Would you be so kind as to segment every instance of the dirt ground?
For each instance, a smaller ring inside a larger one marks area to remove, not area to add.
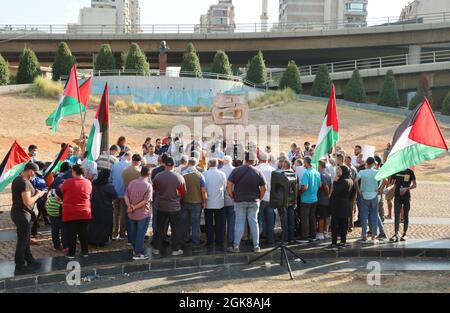
[[[36,144],[39,148],[39,158],[43,160],[51,160],[59,150],[60,143],[74,140],[80,136],[80,120],[78,116],[66,118],[61,122],[57,133],[53,134],[44,122],[47,117],[56,107],[58,101],[54,99],[40,98],[32,98],[22,95],[0,96],[0,155],[4,156],[15,139],[25,148],[30,144]],[[280,151],[287,151],[292,142],[302,143],[308,141],[315,142],[321,125],[326,103],[310,101],[298,101],[265,110],[250,112],[249,123],[253,125],[279,125],[279,141]],[[382,152],[387,142],[391,141],[393,133],[403,119],[403,117],[340,106],[338,110],[341,128],[340,133],[341,141],[339,145],[348,153],[352,153],[355,144],[376,146],[378,153]],[[193,131],[193,118],[189,117],[118,113],[111,107],[110,112],[110,139],[112,144],[120,134],[126,136],[129,145],[137,152],[141,152],[141,146],[145,138],[149,136],[155,139],[163,136],[171,130],[173,126],[182,124],[188,126]],[[450,159],[447,155],[417,167],[418,177],[423,180],[450,181]],[[86,132],[89,132],[95,112],[95,106],[88,111],[86,122]],[[450,138],[450,125],[441,125],[445,138]],[[212,123],[212,118],[203,118],[203,128]]]

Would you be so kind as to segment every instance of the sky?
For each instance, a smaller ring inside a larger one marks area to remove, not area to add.
[[[0,24],[35,24],[33,25],[43,24],[47,25],[52,24],[63,25],[77,22],[79,9],[86,6],[90,6],[90,0],[0,0]],[[219,2],[216,0],[140,0],[141,10],[141,24],[194,24],[198,23],[200,15],[206,13],[210,5]],[[390,16],[394,17],[398,17],[402,8],[413,0],[369,0],[369,19],[373,18]],[[234,0],[236,16],[236,23],[259,23],[261,12],[261,0]],[[269,0],[269,22],[278,22],[278,0]]]

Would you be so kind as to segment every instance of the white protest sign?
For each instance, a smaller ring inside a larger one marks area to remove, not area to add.
[[[371,146],[365,145],[362,150],[363,160],[365,161],[370,157],[374,157],[375,155],[375,146]]]

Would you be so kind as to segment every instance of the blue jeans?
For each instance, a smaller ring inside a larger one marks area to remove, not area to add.
[[[368,222],[371,227],[372,237],[376,237],[377,233],[378,221],[379,216],[378,211],[378,196],[373,199],[369,200],[362,199],[361,202],[362,206],[361,207],[361,214],[362,238],[366,238],[367,234],[367,230]]]
[[[144,244],[145,236],[147,232],[150,220],[150,218],[145,218],[145,219],[138,221],[129,220],[128,236],[131,241],[133,248],[135,254],[145,254]]]
[[[261,201],[260,206],[259,212],[258,216],[262,216],[263,224],[262,223],[263,227],[264,228],[262,232],[265,236],[267,240],[267,243],[271,245],[274,244],[274,233],[275,221],[276,215],[274,209],[269,205],[271,204],[267,201]],[[260,225],[261,228],[261,222],[259,225]]]
[[[383,222],[379,213],[379,209],[377,212],[377,224],[378,228],[380,231],[380,235],[384,236],[385,234]],[[371,221],[372,221],[372,219],[369,212],[369,229],[371,230],[373,229]],[[377,199],[378,203],[381,201],[382,201],[380,197],[378,195]],[[376,236],[377,234],[378,233],[373,234]]]
[[[259,247],[259,229],[258,220],[259,202],[237,202],[234,206],[236,217],[235,224],[234,247],[239,247],[244,231],[245,223],[247,219],[248,221],[254,248]]]
[[[225,206],[224,209],[225,214],[226,226],[227,238],[228,244],[232,244],[234,241],[235,217],[236,219],[234,208],[234,206]]]
[[[200,245],[200,225],[202,206],[201,208],[201,203],[197,204],[182,203],[182,209],[187,214],[185,224],[186,229],[185,230],[185,236],[189,237],[189,231],[192,227],[192,245],[196,246]]]
[[[296,239],[295,238],[296,221],[295,206],[289,206],[288,208],[280,210],[281,221],[282,231],[282,240],[285,242]]]

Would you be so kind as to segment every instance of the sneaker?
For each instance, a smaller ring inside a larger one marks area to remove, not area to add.
[[[389,239],[391,240],[389,241],[394,242],[399,242],[398,236],[396,235],[395,235]]]
[[[408,238],[405,233],[401,238],[400,241],[407,241],[408,239]]]
[[[38,261],[34,259],[33,259],[29,261],[27,261],[27,264],[30,266],[38,267],[41,266],[41,262]]]
[[[319,239],[315,238],[311,238],[310,237],[309,242],[315,242]]]
[[[347,248],[347,244],[345,243],[339,243],[338,246],[340,249],[344,249]]]
[[[127,246],[132,246],[133,244],[131,242],[127,242]]]
[[[158,249],[152,249],[152,254],[156,255],[160,255],[160,253]]]
[[[253,248],[253,252],[258,253],[262,252],[261,251],[260,247],[258,246]]]
[[[240,251],[239,247],[230,247],[226,250],[229,252],[234,253],[240,253]]]
[[[385,234],[381,235],[381,234],[376,238],[380,241],[383,241],[387,239],[387,236]]]
[[[65,257],[69,259],[75,259],[75,257],[76,256],[72,255],[67,254]]]
[[[328,245],[325,249],[325,250],[332,251],[337,251],[339,247],[339,246],[335,244],[332,244]]]
[[[89,254],[85,254],[81,253],[80,255],[82,256],[80,257],[87,258],[89,257]]]
[[[367,241],[367,238],[362,238],[356,241],[359,243],[363,243],[363,244],[367,243],[368,239]]]
[[[183,250],[180,249],[176,251],[172,251],[171,255],[174,256],[178,256],[183,255]]]
[[[311,242],[307,239],[302,239],[297,242],[301,243],[307,243]]]
[[[116,241],[119,240],[119,237],[115,236],[112,236],[111,239],[112,241]]]
[[[149,259],[149,257],[143,254],[137,254],[139,255],[134,255],[133,258],[133,260],[144,260]]]
[[[316,236],[316,238],[314,239],[319,240],[324,240],[325,238],[323,233],[317,233]]]
[[[372,242],[370,243],[374,245],[379,244],[379,240],[375,238],[376,239],[372,239],[371,241]]]

